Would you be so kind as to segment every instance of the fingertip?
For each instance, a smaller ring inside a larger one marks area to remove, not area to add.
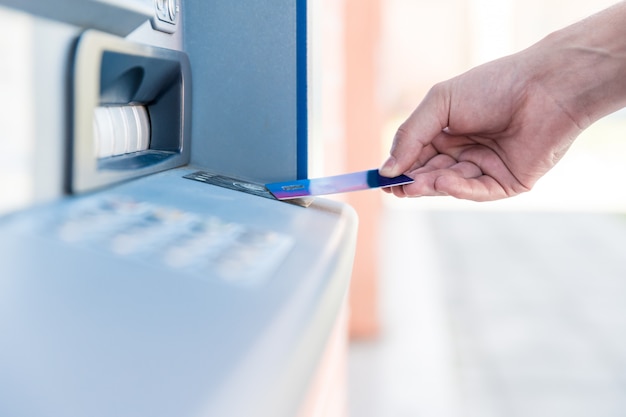
[[[407,197],[407,195],[404,189],[404,186],[400,185],[401,186],[395,186],[392,188],[392,192],[394,195],[395,196],[399,198],[403,198]]]
[[[391,178],[399,175],[400,174],[396,174],[397,165],[397,161],[395,157],[394,156],[390,156],[382,166],[379,170],[380,175],[382,176]]]

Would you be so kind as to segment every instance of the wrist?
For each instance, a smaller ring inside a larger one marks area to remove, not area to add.
[[[626,106],[626,23],[626,3],[621,3],[587,19],[553,33],[526,51],[530,56],[525,59],[530,64],[531,77],[548,95],[554,99],[579,127],[585,128],[602,117]]]

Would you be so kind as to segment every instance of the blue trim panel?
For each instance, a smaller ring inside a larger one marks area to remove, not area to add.
[[[308,78],[307,45],[307,0],[297,0],[296,7],[296,33],[297,85],[297,166],[297,179],[305,179],[308,175]]]

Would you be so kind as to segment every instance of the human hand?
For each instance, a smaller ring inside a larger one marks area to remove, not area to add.
[[[408,119],[400,126],[394,139],[390,158],[381,169],[381,174],[392,177],[404,173],[414,179],[414,183],[390,188],[397,197],[445,195],[479,201],[494,200],[512,196],[530,190],[537,180],[556,164],[582,129],[555,98],[532,78],[532,73],[524,62],[522,54],[501,59],[476,68],[456,78],[436,85]]]
[[[626,1],[592,17],[555,33],[522,52],[482,65],[448,81],[435,85],[411,115],[399,128],[394,139],[389,158],[380,169],[381,175],[392,177],[403,173],[415,179],[413,183],[385,189],[399,197],[446,195],[478,201],[494,200],[512,196],[530,190],[538,180],[558,162],[582,130],[601,117],[626,105],[626,32],[623,22],[626,17]]]

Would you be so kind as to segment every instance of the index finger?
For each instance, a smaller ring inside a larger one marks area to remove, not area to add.
[[[380,169],[380,174],[387,177],[394,177],[404,173],[413,167],[421,152],[448,125],[449,103],[450,103],[448,91],[444,84],[440,84],[433,87],[407,120],[399,127],[394,137],[389,157]]]

